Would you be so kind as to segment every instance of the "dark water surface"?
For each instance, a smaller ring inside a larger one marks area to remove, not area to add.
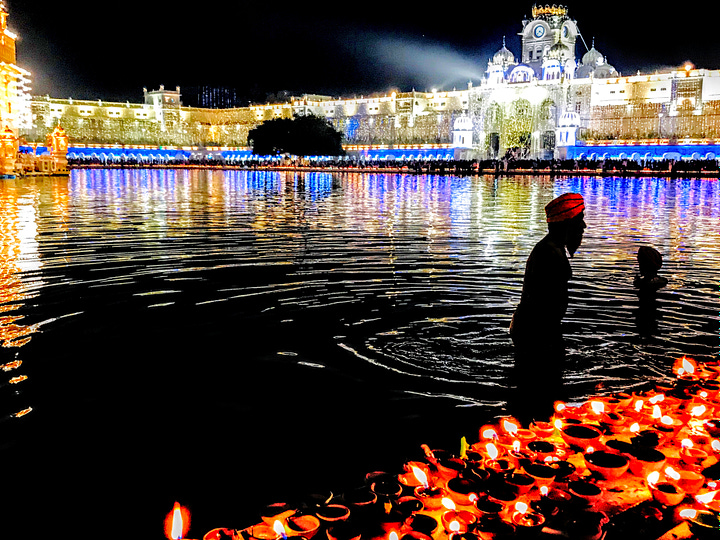
[[[462,434],[473,439],[481,422],[503,412],[505,379],[513,360],[507,327],[520,294],[525,259],[545,231],[543,206],[561,192],[578,191],[586,198],[586,237],[572,263],[574,274],[567,324],[568,361],[564,386],[571,397],[634,387],[667,377],[673,360],[684,353],[704,361],[717,356],[720,262],[720,189],[717,180],[480,178],[401,175],[197,171],[75,170],[69,179],[37,178],[0,183],[0,232],[2,239],[0,322],[0,455],[3,459],[0,537],[35,537],[52,530],[63,536],[162,538],[162,520],[176,499],[193,510],[192,538],[215,526],[243,527],[256,522],[262,505],[311,493],[339,492],[361,484],[365,473],[375,470],[397,471],[404,459],[420,458],[420,443],[456,451]],[[652,244],[665,256],[662,274],[670,281],[654,302],[640,304],[632,285],[638,246]]]

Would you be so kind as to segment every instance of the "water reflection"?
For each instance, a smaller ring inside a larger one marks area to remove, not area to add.
[[[73,332],[94,317],[104,317],[103,304],[110,301],[136,314],[150,309],[160,316],[182,312],[183,316],[208,318],[225,316],[209,310],[220,304],[245,317],[272,316],[272,325],[300,326],[301,313],[332,314],[333,326],[325,329],[335,346],[363,364],[411,378],[410,391],[452,397],[464,402],[502,403],[501,388],[513,359],[506,328],[519,296],[524,263],[533,245],[545,234],[543,205],[562,192],[577,191],[586,198],[588,231],[575,261],[568,322],[569,390],[580,395],[599,382],[623,386],[634,384],[638,375],[664,377],[664,360],[677,353],[710,356],[716,353],[720,191],[715,180],[480,178],[375,174],[154,170],[75,170],[70,179],[5,182],[0,189],[0,229],[3,239],[0,339],[5,347],[22,347],[37,331],[41,323],[78,313]],[[663,253],[670,284],[652,303],[640,302],[633,289],[634,253],[643,244],[653,244]],[[61,300],[27,302],[42,292],[88,298],[63,305]],[[42,328],[49,343],[53,341],[52,323]],[[345,359],[342,369],[359,369]]]

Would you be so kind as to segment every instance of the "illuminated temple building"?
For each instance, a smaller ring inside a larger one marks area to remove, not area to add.
[[[563,6],[534,6],[531,19],[522,21],[520,53],[518,57],[503,44],[488,62],[485,77],[460,90],[430,92],[400,91],[349,99],[307,95],[280,103],[221,109],[183,107],[180,88],[145,91],[142,104],[33,97],[31,104],[31,123],[15,120],[27,141],[44,141],[47,134],[59,123],[67,130],[73,147],[132,145],[223,147],[246,148],[248,132],[266,119],[309,114],[323,116],[344,134],[347,149],[370,157],[396,156],[406,147],[444,149],[457,157],[490,158],[509,156],[537,158],[582,158],[625,157],[633,159],[688,158],[716,158],[715,139],[720,137],[720,71],[689,66],[660,73],[621,76],[593,44],[587,48],[575,22]],[[14,66],[14,49],[12,62],[3,58],[4,75],[19,84],[27,74]],[[2,114],[21,114],[22,104],[17,108],[3,109]],[[575,51],[579,46],[585,51],[581,56]]]

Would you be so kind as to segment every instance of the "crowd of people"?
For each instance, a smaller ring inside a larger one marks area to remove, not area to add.
[[[552,174],[575,174],[590,173],[634,175],[648,174],[678,176],[689,175],[720,176],[720,168],[717,160],[666,160],[639,162],[627,159],[581,160],[500,159],[484,160],[407,159],[399,160],[349,158],[345,157],[317,159],[297,158],[272,159],[256,157],[238,160],[226,160],[214,154],[177,161],[153,158],[145,159],[132,158],[110,161],[88,156],[68,158],[69,167],[109,167],[132,168],[200,167],[238,169],[299,169],[355,171],[399,172],[465,175],[488,174],[522,174],[527,173]]]

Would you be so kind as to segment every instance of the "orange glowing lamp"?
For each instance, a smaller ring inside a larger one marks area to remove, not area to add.
[[[669,466],[665,470],[665,472],[666,476],[676,481],[680,480],[681,476],[674,468]]]
[[[452,511],[456,510],[456,506],[453,500],[449,498],[445,497],[441,500],[442,505],[448,510]]]
[[[503,419],[502,424],[503,430],[507,433],[513,436],[517,435],[518,428],[518,424],[507,419]]]
[[[647,476],[647,480],[648,486],[653,486],[657,484],[660,478],[660,473],[657,471],[653,471]]]
[[[429,484],[427,476],[424,471],[419,468],[415,466],[412,466],[412,471],[415,477],[418,481],[425,489],[429,489]]]
[[[490,459],[494,461],[497,460],[498,456],[499,456],[499,452],[496,446],[492,443],[488,443],[486,446],[486,450]]]
[[[682,518],[687,519],[695,519],[697,515],[697,511],[694,509],[690,508],[687,508],[680,510],[678,515]]]
[[[189,529],[190,523],[190,513],[188,509],[175,502],[172,511],[166,515],[164,527],[166,537],[170,540],[179,540],[185,537]]]
[[[519,501],[515,504],[515,511],[520,514],[526,514],[528,511],[528,506],[525,502]]]
[[[600,415],[605,412],[605,406],[603,402],[599,401],[590,401],[590,406],[592,410],[595,415]]]
[[[678,377],[690,377],[694,376],[697,366],[696,362],[693,360],[684,356],[676,361],[673,369]]]

